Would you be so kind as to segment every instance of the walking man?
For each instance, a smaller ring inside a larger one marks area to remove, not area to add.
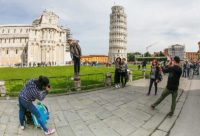
[[[155,109],[156,106],[162,102],[165,98],[166,97],[170,94],[172,94],[172,99],[171,110],[168,114],[169,118],[170,117],[174,114],[174,112],[176,105],[176,100],[178,92],[179,82],[182,72],[182,70],[179,64],[180,64],[180,58],[176,56],[175,56],[173,61],[169,61],[168,65],[163,69],[164,74],[165,73],[169,73],[167,84],[166,88],[165,89],[162,93],[159,99],[153,104],[151,106],[152,109]]]
[[[74,76],[79,76],[80,72],[80,58],[82,54],[81,51],[80,45],[77,43],[79,42],[74,40],[70,38],[69,37],[68,42],[70,46],[70,51],[71,57],[74,62]]]

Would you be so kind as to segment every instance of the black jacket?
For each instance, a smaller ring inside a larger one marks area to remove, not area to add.
[[[162,77],[161,76],[160,69],[157,65],[156,67],[155,78],[155,80],[161,80]],[[153,65],[152,67],[151,65],[150,79],[151,78],[152,70]]]
[[[172,66],[173,67],[166,66],[163,70],[164,73],[169,73],[167,84],[167,89],[171,90],[175,91],[173,90],[178,90],[179,85],[179,81],[182,74],[182,70],[181,67],[180,67],[176,65]]]

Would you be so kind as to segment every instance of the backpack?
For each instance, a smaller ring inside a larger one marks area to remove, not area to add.
[[[49,113],[48,109],[45,105],[40,102],[38,102],[36,106],[36,107],[40,114],[42,119],[43,123],[46,124],[48,119],[49,119]],[[32,115],[33,122],[36,127],[41,127],[35,115],[34,114],[30,114]]]

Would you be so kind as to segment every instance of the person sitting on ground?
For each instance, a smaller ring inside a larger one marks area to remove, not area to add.
[[[172,99],[171,110],[168,114],[169,117],[173,116],[176,105],[176,100],[178,92],[179,83],[182,72],[182,69],[179,63],[180,63],[180,58],[177,56],[175,56],[173,61],[169,61],[168,65],[164,68],[163,67],[163,72],[165,73],[169,73],[168,78],[167,85],[163,92],[162,93],[159,99],[153,104],[151,106],[152,109],[156,109],[154,108],[161,103],[169,94],[172,94]]]
[[[40,76],[38,79],[33,79],[29,80],[22,90],[19,95],[19,109],[20,107],[19,113],[19,117],[21,128],[23,131],[25,128],[25,111],[27,110],[31,112],[31,113],[35,115],[40,125],[45,132],[45,135],[49,135],[54,133],[55,131],[55,129],[48,129],[44,123],[43,124],[42,118],[39,112],[33,103],[33,100],[34,102],[37,98],[40,102],[41,101],[45,98],[48,93],[50,89],[49,80],[47,77]]]

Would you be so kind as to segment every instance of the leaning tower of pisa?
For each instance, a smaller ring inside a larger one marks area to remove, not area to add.
[[[109,60],[110,62],[114,62],[115,58],[119,57],[128,59],[127,58],[127,17],[122,6],[113,6],[112,9],[112,13],[110,15],[110,25],[109,42],[109,52],[108,57],[109,55]]]

